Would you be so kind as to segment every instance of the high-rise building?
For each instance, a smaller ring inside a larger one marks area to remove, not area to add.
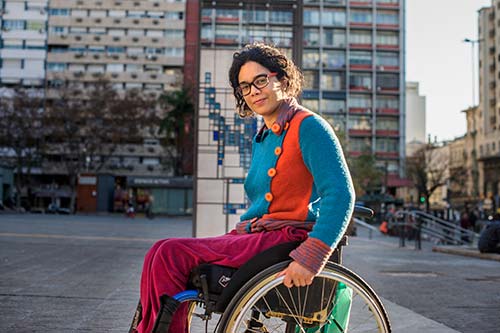
[[[405,138],[406,142],[406,154],[410,156],[425,143],[426,139],[426,100],[425,96],[421,96],[419,90],[419,82],[406,82],[406,122],[405,126],[406,136]]]
[[[479,10],[479,27],[478,31],[479,57],[479,109],[475,114],[476,146],[479,150],[474,152],[478,159],[479,184],[479,195],[484,198],[487,209],[494,209],[500,207],[500,161],[500,97],[500,60],[498,54],[500,47],[500,35],[497,23],[500,17],[500,0],[492,0],[492,7],[486,7]]]
[[[198,130],[198,181],[197,212],[198,226],[210,226],[210,230],[195,230],[197,234],[217,234],[231,227],[245,207],[242,180],[249,162],[249,144],[252,133],[259,126],[253,121],[242,121],[235,113],[234,101],[228,80],[228,71],[234,51],[248,43],[256,41],[274,44],[286,51],[303,71],[305,79],[302,104],[325,117],[334,127],[347,144],[346,151],[350,156],[358,156],[366,152],[375,155],[378,163],[387,173],[387,186],[394,187],[400,179],[405,153],[405,30],[405,0],[366,0],[350,1],[344,0],[268,1],[256,0],[240,2],[223,1],[201,1],[200,38],[201,43],[199,76],[200,88]],[[226,221],[216,229],[212,221]]]
[[[9,86],[20,85],[31,87],[42,87],[45,79],[46,42],[47,38],[47,0],[31,0],[27,1],[15,0],[0,1],[0,86],[7,87]]]
[[[49,28],[47,67],[47,81],[49,86],[57,86],[60,79],[82,82],[90,81],[101,75],[110,80],[117,89],[139,88],[145,91],[160,91],[177,89],[181,86],[184,57],[185,5],[184,1],[150,1],[146,0],[126,1],[102,0],[98,1],[66,0],[52,0],[50,4],[48,30]]]

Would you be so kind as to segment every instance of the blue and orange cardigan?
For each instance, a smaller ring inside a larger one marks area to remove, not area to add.
[[[322,118],[300,106],[294,98],[284,100],[280,107],[278,119],[269,130],[264,124],[253,140],[252,163],[245,182],[245,190],[251,202],[249,209],[243,214],[236,228],[239,233],[247,233],[278,229],[284,226],[289,225],[310,230],[309,237],[296,249],[289,254],[292,258],[314,273],[318,273],[323,267],[342,236],[349,222],[353,209],[355,197],[351,177],[340,145],[331,126]]]

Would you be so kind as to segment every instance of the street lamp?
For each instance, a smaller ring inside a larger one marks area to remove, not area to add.
[[[483,39],[471,40],[473,39],[465,38],[463,42],[472,44],[471,45],[471,51],[472,71],[472,106],[475,106],[475,79],[476,79],[475,72],[475,47],[474,49],[475,44],[478,44],[483,41]]]

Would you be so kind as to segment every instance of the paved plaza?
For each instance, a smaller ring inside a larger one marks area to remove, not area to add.
[[[138,299],[138,288],[142,261],[146,251],[156,239],[171,237],[189,237],[191,233],[191,219],[159,217],[152,220],[142,218],[128,219],[120,216],[0,215],[0,309],[1,313],[0,332],[126,332]],[[424,243],[423,251],[415,251],[412,246],[402,249],[397,246],[397,240],[376,235],[371,241],[360,229],[360,236],[350,239],[350,245],[345,249],[344,264],[364,277],[382,297],[394,325],[394,332],[498,332],[500,319],[500,262],[432,252],[431,245]]]

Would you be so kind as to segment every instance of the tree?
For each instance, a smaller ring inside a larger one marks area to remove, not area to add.
[[[160,106],[165,112],[163,118],[161,119],[158,133],[162,136],[162,142],[168,155],[169,166],[173,171],[175,175],[192,174],[192,168],[194,141],[193,135],[194,123],[194,107],[192,95],[189,89],[184,88],[177,91],[167,92],[161,95],[159,99]]]
[[[41,165],[41,150],[43,142],[44,130],[42,124],[43,108],[44,100],[40,93],[35,90],[31,90],[20,88],[15,88],[10,95],[8,92],[0,101],[0,147],[2,151],[0,154],[4,155],[4,160],[15,169],[16,205],[18,210],[21,205],[21,194],[24,188],[26,188],[28,197],[28,210],[31,203],[31,174],[33,168]]]
[[[132,90],[121,93],[116,92],[107,80],[98,80],[90,84],[88,89],[85,93],[76,85],[68,85],[60,89],[57,98],[51,101],[45,118],[46,126],[49,130],[47,155],[59,155],[61,165],[68,177],[71,193],[70,209],[75,209],[77,179],[79,174],[83,172],[99,172],[116,152],[118,147],[126,143],[141,143],[148,129],[152,135],[153,129],[158,122],[155,109],[156,101],[141,94],[136,90]]]
[[[407,157],[406,164],[407,177],[412,180],[419,194],[419,199],[425,203],[426,211],[430,211],[430,205],[429,198],[438,188],[447,184],[454,175],[450,173],[449,164],[449,156],[443,148],[444,147],[437,147],[431,144],[426,144],[416,151],[413,156]]]
[[[384,176],[381,170],[377,168],[375,156],[368,151],[364,151],[360,156],[354,157],[350,157],[348,161],[357,197],[360,197],[365,194],[371,194],[377,191],[381,188],[383,176]]]

